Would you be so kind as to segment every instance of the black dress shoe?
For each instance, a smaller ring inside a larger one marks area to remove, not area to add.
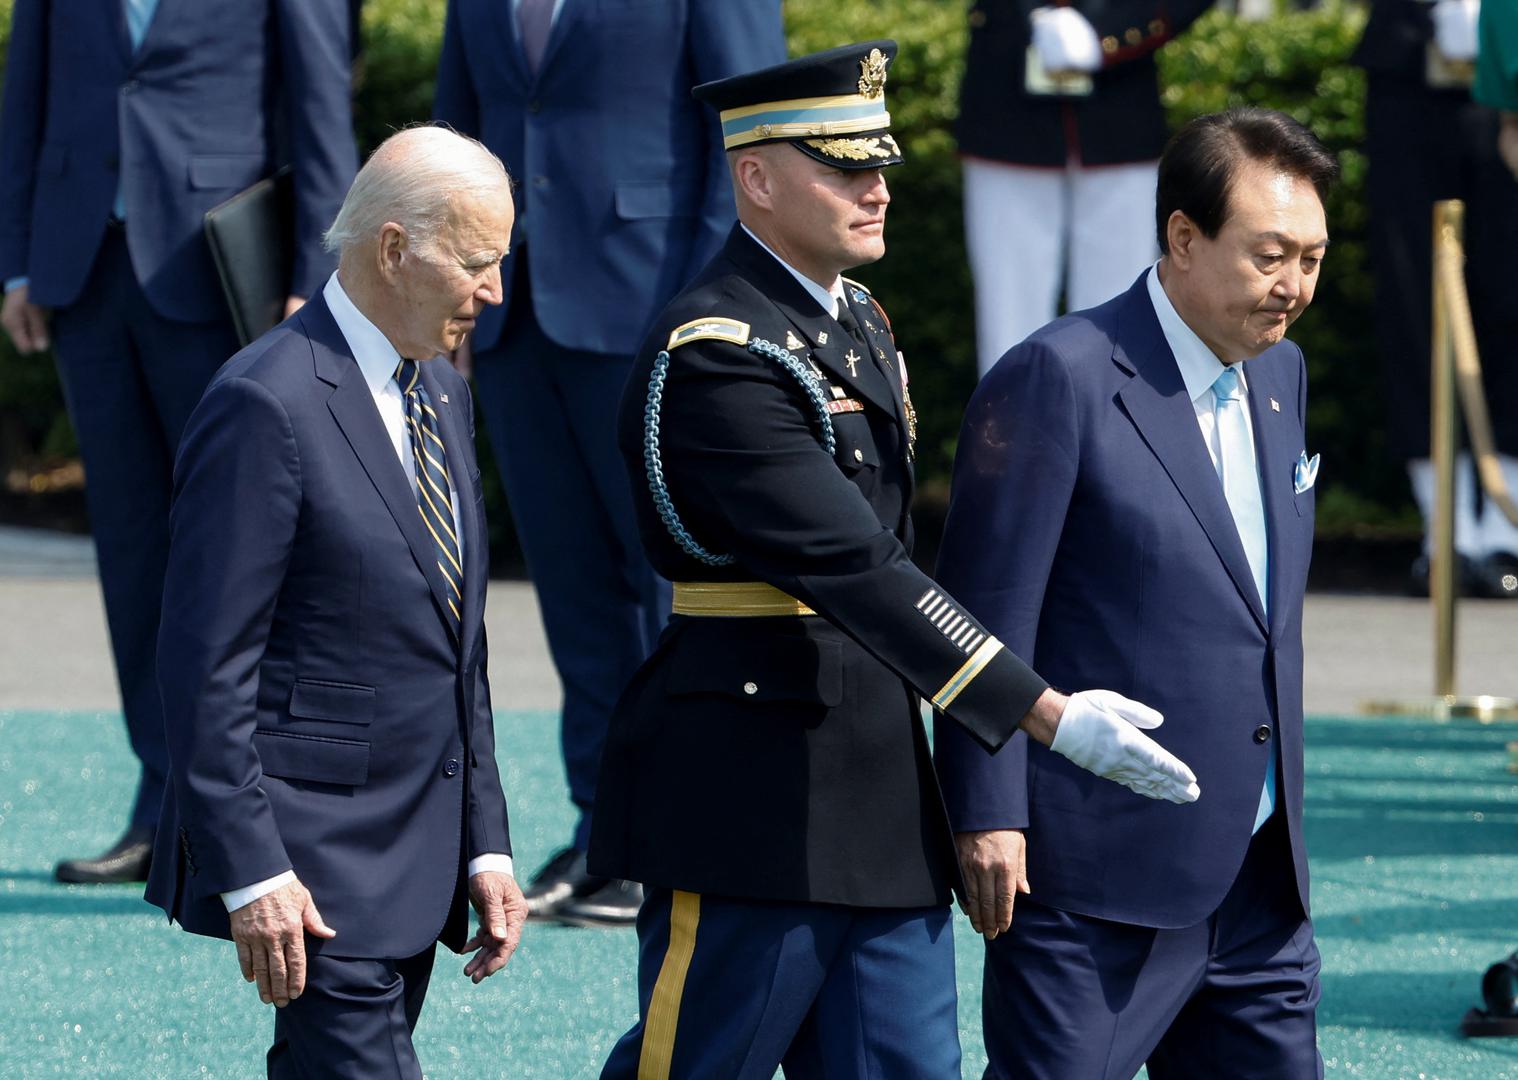
[[[1457,596],[1465,597],[1483,594],[1481,587],[1481,577],[1478,561],[1465,555],[1457,554],[1455,572]],[[1411,596],[1428,597],[1430,587],[1430,559],[1428,555],[1420,555],[1413,563],[1410,571],[1408,591]]]
[[[556,910],[553,918],[566,925],[589,927],[628,927],[635,923],[643,898],[643,891],[640,884],[620,879],[610,879],[601,889],[587,896],[571,898]]]
[[[110,849],[96,857],[65,860],[56,865],[54,875],[58,881],[69,883],[124,883],[146,881],[153,848],[153,831],[140,828],[130,828]]]
[[[535,875],[524,892],[530,918],[552,918],[563,904],[573,899],[590,895],[606,884],[608,879],[589,874],[586,868],[586,851],[572,847],[561,848]]]
[[[1518,555],[1510,552],[1499,552],[1486,556],[1477,567],[1479,595],[1500,599],[1518,599]]]

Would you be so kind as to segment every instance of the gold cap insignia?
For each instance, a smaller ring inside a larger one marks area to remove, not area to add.
[[[861,74],[858,84],[859,93],[866,98],[871,99],[878,98],[882,95],[887,78],[887,60],[881,49],[875,48],[860,62]]]

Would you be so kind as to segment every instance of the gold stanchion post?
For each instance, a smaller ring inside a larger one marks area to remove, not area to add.
[[[1468,301],[1463,291],[1464,235],[1464,203],[1458,199],[1435,203],[1433,218],[1432,348],[1431,363],[1431,452],[1436,484],[1429,585],[1434,617],[1434,697],[1401,701],[1364,703],[1362,712],[1380,715],[1394,714],[1431,716],[1437,719],[1472,718],[1485,722],[1518,719],[1518,701],[1487,695],[1460,697],[1456,691],[1456,611],[1458,591],[1454,537],[1456,459],[1459,433],[1456,392],[1456,340],[1454,315],[1464,313],[1468,323]],[[1467,325],[1465,347],[1473,353],[1468,362],[1479,365]]]

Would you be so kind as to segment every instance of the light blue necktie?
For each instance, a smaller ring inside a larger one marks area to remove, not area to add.
[[[1255,450],[1244,412],[1247,407],[1237,371],[1231,365],[1219,375],[1212,387],[1215,398],[1215,419],[1220,451],[1217,465],[1226,498],[1264,609],[1268,611],[1268,551],[1265,519]],[[1266,774],[1254,828],[1257,832],[1275,809],[1277,780],[1274,753]]]
[[[132,49],[134,54],[139,51],[160,0],[124,0],[127,25]],[[118,187],[112,213],[119,220],[125,220],[125,197],[120,181]]]

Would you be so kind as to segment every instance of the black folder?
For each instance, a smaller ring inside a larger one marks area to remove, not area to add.
[[[281,321],[293,274],[294,195],[291,169],[286,166],[205,213],[204,229],[238,337],[245,346]]]

